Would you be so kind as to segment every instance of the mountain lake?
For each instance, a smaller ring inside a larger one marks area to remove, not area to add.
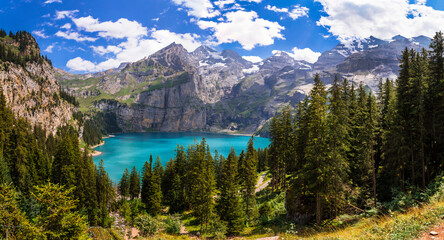
[[[233,146],[238,156],[242,150],[246,150],[250,136],[232,135],[212,133],[190,132],[148,132],[146,133],[132,133],[116,134],[109,138],[104,138],[105,144],[94,149],[103,153],[94,157],[94,161],[97,165],[101,159],[103,159],[105,168],[113,182],[117,183],[120,179],[126,167],[130,172],[134,165],[138,171],[141,171],[144,163],[149,160],[150,153],[153,155],[153,166],[157,156],[161,158],[163,166],[171,159],[175,157],[175,150],[177,145],[182,145],[187,149],[189,145],[200,142],[204,137],[214,157],[215,149],[226,158]],[[254,148],[264,148],[269,146],[270,142],[268,138],[258,137],[254,137]]]

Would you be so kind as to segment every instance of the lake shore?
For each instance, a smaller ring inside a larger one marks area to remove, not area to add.
[[[102,142],[96,145],[90,147],[94,150],[90,153],[90,156],[94,157],[97,156],[101,155],[103,153],[101,152],[93,149],[100,146],[101,146],[105,144],[105,141],[102,140]],[[103,137],[102,138],[102,139],[111,138],[111,137],[115,137],[115,135],[108,135]]]

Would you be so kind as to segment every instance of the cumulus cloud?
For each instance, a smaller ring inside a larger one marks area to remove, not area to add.
[[[309,16],[308,15],[309,8],[305,7],[298,5],[293,6],[291,10],[288,9],[290,8],[279,8],[275,6],[268,5],[267,4],[266,9],[272,11],[279,13],[284,13],[294,20],[298,19],[297,18]]]
[[[443,30],[444,15],[444,11],[437,10],[423,4],[427,1],[419,0],[414,4],[410,4],[405,0],[392,0],[388,1],[384,0],[315,0],[323,5],[326,16],[321,17],[317,24],[327,28],[330,33],[335,36],[342,42],[346,43],[352,40],[373,36],[384,39],[389,39],[394,36],[400,34],[406,37],[414,37],[420,35],[432,37],[436,31]]]
[[[55,20],[58,20],[66,18],[71,18],[73,17],[75,13],[80,12],[77,10],[67,10],[65,11],[56,11],[55,18]]]
[[[55,35],[59,37],[61,37],[70,40],[74,40],[78,42],[82,42],[87,41],[93,42],[97,40],[98,38],[91,37],[85,36],[82,35],[77,32],[73,32],[69,31],[66,32],[58,31]]]
[[[248,61],[255,63],[261,62],[263,59],[261,57],[257,56],[243,56],[241,57]]]
[[[294,59],[298,60],[302,60],[306,61],[310,63],[315,63],[321,55],[321,53],[319,52],[315,52],[313,51],[309,48],[300,49],[296,47],[294,47],[289,55],[293,57]]]
[[[44,30],[36,30],[32,31],[32,34],[41,38],[48,38],[48,37],[44,32]]]
[[[192,51],[202,44],[196,39],[200,37],[194,34],[180,34],[164,30],[151,29],[149,33],[150,33],[148,38],[139,38],[141,39],[131,38],[124,42],[123,42],[116,46],[110,45],[105,47],[103,46],[92,47],[94,52],[100,55],[110,54],[114,54],[114,56],[105,61],[98,63],[94,63],[79,57],[69,60],[66,66],[71,70],[83,72],[96,72],[118,67],[123,62],[134,62],[152,54],[164,47],[174,42],[182,44],[187,51]]]
[[[292,8],[293,9],[289,12],[289,16],[294,20],[298,19],[296,18],[304,17],[308,16],[308,11],[310,10],[306,7],[300,6],[301,5],[297,5]]]
[[[264,46],[273,44],[275,38],[280,39],[285,39],[281,33],[285,28],[278,23],[259,18],[256,12],[252,11],[248,12],[239,10],[241,11],[229,12],[225,14],[226,21],[222,22],[206,21],[200,19],[197,23],[201,29],[209,29],[213,32],[218,44],[237,42],[241,44],[244,49],[249,50],[253,49],[256,46]]]
[[[54,46],[55,48],[55,44],[51,44],[53,45],[49,45],[45,50],[42,50],[45,52],[52,53],[53,51]]]
[[[62,26],[60,27],[63,29],[71,29],[71,24],[69,23],[67,23]]]
[[[74,18],[72,20],[78,28],[87,32],[97,32],[100,37],[121,39],[124,38],[136,38],[147,35],[147,28],[142,26],[143,25],[135,21],[131,21],[125,18],[121,18],[114,22],[110,21],[101,22],[91,16],[86,16],[88,17]]]
[[[266,8],[268,10],[280,13],[287,13],[289,12],[288,8],[278,8],[275,6],[267,5]]]
[[[69,68],[76,71],[80,71],[89,72],[94,71],[96,67],[95,64],[90,61],[86,60],[84,60],[80,57],[76,57],[76,58],[69,60],[66,65]]]
[[[213,4],[208,0],[172,0],[175,4],[184,8],[187,10],[188,15],[197,17],[198,18],[211,18],[220,15],[219,11],[215,10]]]
[[[45,5],[53,3],[62,3],[62,0],[48,0],[43,3]]]

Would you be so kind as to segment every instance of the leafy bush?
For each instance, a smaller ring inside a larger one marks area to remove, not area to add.
[[[227,225],[217,217],[210,222],[210,231],[213,235],[214,233],[214,239],[223,239],[227,238],[225,236],[227,232]]]
[[[140,231],[141,236],[145,236],[143,237],[154,235],[158,230],[160,225],[157,219],[154,218],[149,215],[146,214],[138,216],[135,220],[135,224],[136,228]]]
[[[179,235],[181,231],[181,226],[180,221],[172,216],[168,216],[165,221],[165,228],[166,232],[170,234],[174,234]]]

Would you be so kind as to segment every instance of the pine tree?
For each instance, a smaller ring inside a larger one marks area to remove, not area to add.
[[[376,135],[378,131],[378,117],[379,119],[376,103],[375,97],[369,93],[367,103],[367,119],[365,127],[366,135],[368,139],[368,147],[370,150],[368,159],[371,159],[371,166],[372,178],[371,176],[372,181],[373,203],[376,209],[377,205],[376,172],[375,152],[376,142]]]
[[[221,220],[225,221],[227,224],[228,232],[233,234],[238,233],[242,230],[243,225],[242,224],[243,212],[241,206],[239,193],[240,189],[237,179],[238,169],[237,163],[237,159],[236,154],[232,147],[227,159],[224,163],[222,167],[221,174],[220,194],[217,200],[217,209]]]
[[[243,195],[243,201],[245,209],[245,214],[248,222],[253,221],[257,214],[255,193],[255,189],[257,182],[257,166],[258,160],[257,153],[254,147],[253,136],[248,143],[247,151],[245,155],[245,158],[241,164],[239,168],[239,176],[241,187],[241,191]]]
[[[347,174],[349,170],[348,162],[346,156],[349,144],[348,139],[348,133],[350,128],[347,113],[347,106],[343,98],[345,90],[342,86],[337,76],[336,76],[330,91],[330,95],[328,108],[329,112],[327,120],[328,128],[329,129],[327,139],[328,137],[329,151],[329,158],[330,168],[334,169],[335,174],[332,176],[332,180],[329,184],[331,185],[331,190],[334,194],[332,204],[336,210],[341,208],[345,201],[344,188],[347,181]]]
[[[125,169],[125,170],[119,183],[118,187],[118,191],[121,197],[124,199],[129,196],[130,184],[130,177],[128,169]]]
[[[270,132],[271,139],[270,152],[271,157],[269,163],[269,168],[272,174],[272,185],[274,190],[285,190],[286,186],[286,174],[294,172],[296,169],[296,155],[294,149],[294,139],[292,119],[290,109],[288,106],[283,110],[282,114],[275,116],[272,120]]]
[[[190,146],[187,152],[187,157],[189,160],[189,168],[187,174],[187,181],[189,185],[188,192],[188,196],[193,213],[199,222],[201,230],[207,229],[207,225],[213,215],[214,203],[213,199],[215,188],[215,180],[213,159],[204,138],[201,142],[202,143]]]
[[[128,184],[129,190],[129,195],[131,200],[139,198],[140,190],[140,182],[141,182],[139,174],[136,169],[134,165],[131,172],[130,176],[129,174]]]
[[[156,171],[152,171],[152,155],[150,155],[150,163],[146,162],[144,166],[144,173],[142,181],[142,201],[145,205],[145,210],[146,208],[147,213],[154,216],[160,213],[161,209],[161,195],[162,197],[161,188],[161,181],[159,175],[156,175]]]
[[[319,75],[316,75],[314,81],[314,86],[309,95],[307,113],[307,127],[308,135],[306,140],[305,157],[305,161],[303,166],[298,175],[298,176],[306,180],[303,182],[310,182],[309,191],[313,193],[316,199],[316,222],[320,223],[322,219],[322,201],[329,196],[328,188],[331,178],[334,174],[331,169],[328,169],[328,147],[327,134],[328,130],[327,121],[327,92],[324,85],[320,79]]]

